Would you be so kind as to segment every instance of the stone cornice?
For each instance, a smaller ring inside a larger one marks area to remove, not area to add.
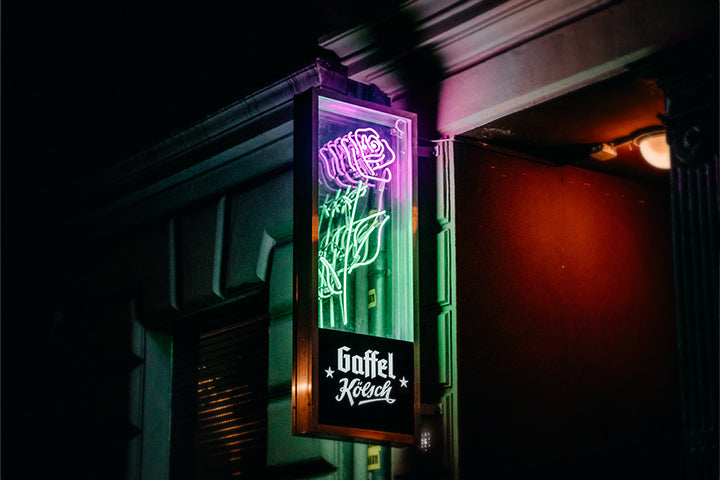
[[[521,0],[466,2],[454,2],[450,0],[414,0],[404,4],[394,17],[322,40],[321,45],[337,54],[348,69],[350,79],[375,84],[390,96],[396,106],[410,111],[429,110],[430,115],[422,118],[434,123],[434,130],[443,136],[452,137],[507,115],[625,72],[630,64],[661,51],[669,44],[705,28],[716,28],[717,8],[712,2],[663,2],[661,7],[655,0]],[[403,29],[413,37],[392,49],[386,46]],[[435,96],[435,107],[421,104],[429,96]],[[427,79],[420,78],[426,65]],[[428,85],[428,80],[438,82],[435,86]]]
[[[254,124],[280,110],[286,109],[294,95],[314,86],[323,84],[329,88],[342,89],[348,81],[342,66],[334,65],[324,60],[319,60],[300,71],[238,101],[157,143],[149,148],[134,155],[100,172],[89,184],[101,185],[103,189],[120,194],[174,173],[193,163],[193,157],[201,156],[203,150],[227,137],[244,137],[248,139],[255,136],[250,127]]]
[[[349,79],[343,66],[324,59],[318,60],[289,76],[211,115],[149,148],[101,172],[92,178],[79,180],[77,187],[77,222],[100,234],[109,233],[179,209],[203,198],[234,188],[255,178],[290,166],[292,161],[292,140],[293,98],[297,94],[314,87],[322,87],[355,97],[388,105],[389,100],[377,87],[364,85]]]
[[[611,4],[614,0],[511,0],[498,4],[494,2],[460,2],[449,0],[414,0],[404,4],[398,14],[415,19],[415,33],[421,40],[416,49],[425,48],[439,58],[445,75],[450,76],[559,26]],[[372,34],[373,26],[365,25],[335,36],[321,39],[321,46],[336,53],[347,67],[350,77],[362,82],[376,84],[392,98],[402,97],[404,86],[397,80],[396,71],[401,65],[400,58],[387,58],[377,63],[379,47]]]

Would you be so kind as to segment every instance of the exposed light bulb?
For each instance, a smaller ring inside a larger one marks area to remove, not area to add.
[[[670,158],[670,150],[666,140],[666,136],[664,132],[658,132],[656,133],[644,135],[636,139],[635,142],[638,146],[643,157],[649,164],[657,168],[664,169],[669,169],[671,165]]]

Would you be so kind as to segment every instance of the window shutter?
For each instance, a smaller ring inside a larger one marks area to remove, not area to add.
[[[172,434],[173,456],[172,479],[231,479],[255,477],[264,470],[266,462],[267,420],[268,320],[262,319],[247,323],[236,324],[204,332],[176,335],[173,377],[173,425]]]

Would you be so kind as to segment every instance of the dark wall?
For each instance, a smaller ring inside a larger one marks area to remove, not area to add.
[[[668,187],[633,182],[572,167],[551,167],[469,145],[456,146],[456,194],[460,457],[462,478],[678,478],[680,471],[679,403],[673,293],[671,234]]]

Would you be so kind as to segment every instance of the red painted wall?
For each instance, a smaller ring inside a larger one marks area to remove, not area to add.
[[[456,209],[460,450],[461,478],[676,478],[680,471],[679,403],[677,378],[669,194],[667,187],[643,184],[571,167],[552,167],[468,145],[456,145]]]

